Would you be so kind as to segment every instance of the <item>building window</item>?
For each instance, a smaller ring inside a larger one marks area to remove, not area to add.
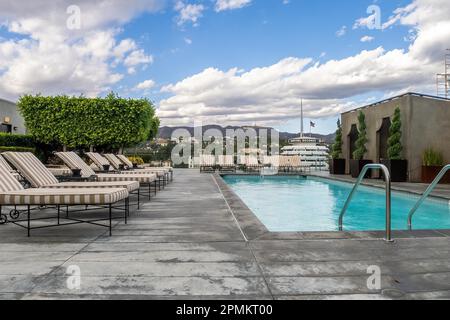
[[[13,125],[9,124],[2,123],[0,126],[0,132],[7,133],[12,133],[12,126]]]

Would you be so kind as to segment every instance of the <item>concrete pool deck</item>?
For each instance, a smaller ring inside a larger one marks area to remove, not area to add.
[[[128,225],[118,221],[110,238],[99,226],[79,225],[53,229],[35,230],[28,239],[23,230],[13,225],[0,226],[2,241],[0,248],[0,299],[66,299],[75,298],[98,299],[347,299],[450,299],[450,232],[418,232],[397,240],[395,244],[386,244],[374,235],[356,234],[349,238],[337,233],[326,239],[294,235],[274,236],[267,233],[254,216],[236,215],[235,209],[246,207],[237,198],[233,204],[217,175],[200,174],[197,170],[176,170],[174,181],[151,202],[145,203],[138,212],[133,212]],[[381,289],[370,290],[367,285],[369,265],[381,268]],[[79,290],[70,290],[67,285],[69,266],[79,266],[81,273],[81,286]]]

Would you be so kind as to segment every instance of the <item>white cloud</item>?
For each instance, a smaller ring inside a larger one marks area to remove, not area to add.
[[[375,14],[369,15],[371,16],[361,18],[355,21],[354,26],[353,24],[353,29],[356,29],[366,27],[368,28],[373,25],[376,18],[376,16]]]
[[[145,50],[139,49],[141,50],[136,50],[132,52],[128,55],[124,61],[124,65],[129,67],[131,66],[135,66],[141,64],[149,64],[153,63],[153,57],[150,55],[146,55],[144,51]]]
[[[337,38],[338,37],[342,37],[346,34],[347,30],[347,27],[346,26],[342,26],[336,33]]]
[[[370,36],[366,36],[368,35],[364,36],[359,40],[362,42],[370,42],[374,40],[374,37]]]
[[[140,83],[135,86],[135,90],[147,90],[152,88],[155,87],[156,84],[154,80],[148,79],[150,80],[146,80]]]
[[[142,63],[150,63],[149,56],[139,49],[134,40],[130,39],[116,40],[120,26],[130,20],[138,13],[155,11],[161,8],[163,1],[157,0],[133,0],[125,2],[118,0],[102,0],[94,2],[87,0],[76,1],[81,11],[80,29],[68,29],[66,21],[71,16],[65,11],[74,1],[66,0],[53,1],[37,0],[25,3],[14,1],[0,1],[0,23],[10,32],[19,35],[9,40],[0,39],[0,96],[14,100],[20,95],[27,93],[60,94],[83,94],[93,96],[103,92],[122,79],[123,75],[114,69],[127,61],[128,71]]]
[[[195,118],[207,123],[251,123],[256,122],[270,124],[276,121],[286,121],[298,116],[301,97],[305,98],[305,112],[308,117],[323,117],[332,116],[356,106],[359,98],[370,95],[380,92],[395,94],[407,91],[424,91],[424,93],[433,93],[435,74],[442,69],[442,56],[449,44],[450,34],[450,3],[446,0],[415,0],[413,9],[409,7],[396,10],[404,13],[398,23],[408,26],[418,34],[407,50],[400,49],[386,50],[382,47],[371,50],[365,50],[352,56],[339,60],[332,60],[322,63],[313,60],[294,57],[284,59],[268,67],[257,68],[241,73],[235,68],[226,71],[215,68],[208,68],[179,82],[163,87],[162,91],[170,95],[167,99],[161,100],[158,113],[162,119],[162,124],[178,124],[193,123]]]
[[[195,26],[199,25],[198,24],[198,20],[203,16],[203,12],[206,8],[201,4],[186,4],[182,1],[177,1],[174,8],[179,14],[178,18],[178,22],[177,22],[180,26],[188,22],[190,22]]]
[[[242,8],[245,6],[249,5],[252,1],[253,0],[217,0],[215,6],[215,11],[218,12],[229,10],[232,10]]]

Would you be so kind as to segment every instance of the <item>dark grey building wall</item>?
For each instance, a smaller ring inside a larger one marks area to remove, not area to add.
[[[19,113],[16,104],[12,102],[6,100],[0,99],[0,124],[11,125],[12,129],[12,133],[19,134],[25,134],[26,130],[23,118]],[[10,123],[5,122],[6,118],[10,118]],[[3,128],[6,126],[2,126]]]

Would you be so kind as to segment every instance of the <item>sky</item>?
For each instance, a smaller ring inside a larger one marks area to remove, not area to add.
[[[28,0],[20,1],[0,0],[0,97],[16,101],[23,94],[104,96],[111,90],[124,97],[151,99],[156,106],[162,125],[193,125],[200,120],[203,124],[272,126],[283,131],[298,132],[300,128],[300,104],[303,99],[306,131],[311,120],[317,125],[312,132],[327,134],[334,131],[340,113],[409,91],[435,95],[435,74],[442,72],[445,49],[450,48],[450,0],[343,0],[339,1],[323,0],[93,0]]]

